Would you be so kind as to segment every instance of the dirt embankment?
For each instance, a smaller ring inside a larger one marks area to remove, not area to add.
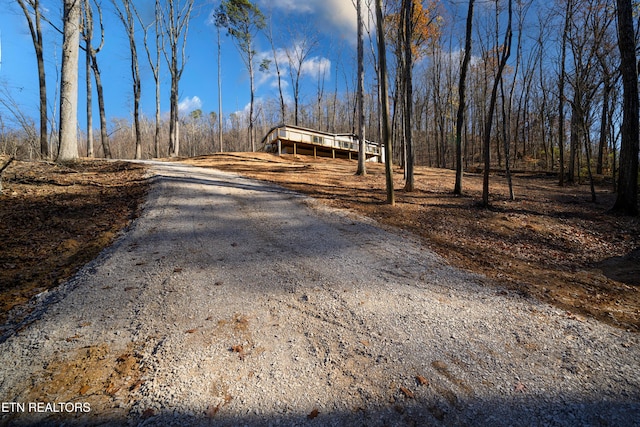
[[[144,179],[145,167],[127,162],[107,162],[96,160],[63,164],[14,161],[3,173],[3,189],[0,200],[0,322],[4,322],[7,312],[15,306],[23,304],[38,293],[56,286],[70,277],[79,267],[95,258],[136,215],[148,187],[148,182]]]

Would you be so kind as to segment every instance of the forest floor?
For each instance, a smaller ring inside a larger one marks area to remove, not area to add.
[[[13,161],[1,176],[3,189],[0,199],[0,324],[4,324],[8,311],[17,306],[22,306],[37,294],[54,287],[65,281],[83,265],[95,258],[136,216],[148,188],[144,166],[128,162],[84,161],[62,164],[47,162]]]
[[[509,201],[504,176],[492,175],[492,205],[490,209],[480,208],[482,176],[468,173],[464,177],[464,196],[453,196],[453,171],[418,167],[416,171],[416,192],[402,192],[402,170],[395,170],[396,207],[385,205],[384,166],[368,163],[368,176],[355,176],[356,162],[321,158],[284,156],[280,157],[262,153],[239,153],[207,156],[184,160],[190,164],[236,172],[244,176],[272,182],[313,197],[333,207],[344,208],[371,217],[381,224],[406,230],[424,238],[428,246],[455,266],[487,275],[486,285],[502,287],[561,307],[569,318],[593,317],[612,325],[634,331],[640,331],[640,219],[614,216],[607,212],[615,197],[608,186],[597,187],[598,203],[591,203],[588,184],[558,188],[555,178],[540,174],[519,174],[514,177],[515,201]],[[11,308],[22,305],[35,295],[62,282],[109,244],[136,216],[148,188],[144,165],[124,162],[83,161],[64,165],[50,163],[14,161],[3,173],[3,190],[0,201],[0,323]]]

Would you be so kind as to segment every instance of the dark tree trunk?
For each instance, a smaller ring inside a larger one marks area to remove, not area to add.
[[[495,108],[498,87],[507,61],[510,55],[512,34],[512,0],[508,1],[508,20],[507,29],[505,35],[504,49],[502,53],[497,74],[493,86],[489,106],[489,111],[486,122],[486,126],[484,138],[484,166],[483,185],[482,204],[485,208],[489,206],[489,186],[490,164],[490,148],[491,130]]]
[[[464,125],[464,115],[466,107],[465,103],[466,77],[471,57],[472,39],[472,32],[473,12],[474,0],[469,0],[467,19],[466,23],[465,50],[460,77],[458,89],[459,95],[459,103],[456,120],[456,178],[454,190],[454,194],[462,195],[463,162],[462,149],[462,129]]]
[[[404,191],[410,192],[414,191],[415,184],[414,181],[414,163],[415,154],[412,139],[412,115],[413,97],[412,74],[412,52],[411,48],[412,40],[413,10],[414,5],[412,0],[403,0],[404,40],[404,87],[405,91],[404,102],[405,106],[404,119],[405,159],[405,171],[406,179]]]
[[[375,0],[376,13],[379,61],[380,85],[380,93],[382,112],[382,139],[384,144],[385,160],[386,193],[387,197],[387,203],[391,205],[395,205],[395,200],[392,169],[393,162],[392,149],[389,126],[389,116],[388,89],[387,84],[388,80],[386,60],[386,50],[383,26],[382,4],[382,0]]]
[[[632,0],[617,0],[618,32],[618,44],[621,56],[621,72],[624,92],[623,99],[623,121],[621,129],[621,143],[618,192],[616,201],[613,207],[613,211],[629,215],[638,215],[638,173],[639,135],[638,71],[636,62]]]

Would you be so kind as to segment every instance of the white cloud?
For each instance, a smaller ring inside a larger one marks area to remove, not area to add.
[[[325,32],[333,32],[337,30],[343,37],[355,40],[355,36],[357,29],[357,15],[354,3],[350,0],[308,0],[304,1],[296,0],[261,0],[261,6],[267,10],[271,9],[275,10],[279,10],[285,13],[296,13],[314,15],[314,20],[318,28]]]
[[[302,75],[307,75],[312,77],[317,78],[323,75],[326,77],[330,76],[331,62],[329,59],[322,57],[317,57],[317,56],[303,62],[301,69],[302,71]]]
[[[312,0],[305,1],[293,0],[271,0],[266,2],[264,1],[262,2],[275,9],[282,9],[289,12],[300,13],[309,13],[313,12],[313,4],[316,3]]]
[[[187,114],[202,107],[202,102],[198,96],[194,96],[190,98],[188,97],[179,102],[178,107],[178,111],[182,114]]]

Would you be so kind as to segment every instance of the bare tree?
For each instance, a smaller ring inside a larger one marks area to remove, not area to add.
[[[497,90],[507,61],[510,55],[512,35],[512,0],[508,0],[508,22],[502,49],[495,49],[500,52],[500,59],[497,72],[494,79],[491,97],[489,103],[489,111],[486,120],[484,139],[484,168],[483,185],[482,204],[485,208],[489,206],[489,194],[490,156],[490,151],[491,131],[497,95]]]
[[[0,128],[5,128],[5,121],[12,123],[10,127],[15,135],[8,138],[2,134],[3,143],[0,149],[0,153],[4,154],[8,154],[15,157],[20,155],[21,148],[26,149],[28,158],[32,160],[39,151],[38,142],[38,135],[35,123],[32,117],[21,108],[21,103],[13,94],[9,88],[8,83],[5,81],[0,83],[0,106],[4,107],[8,114],[0,114]],[[26,142],[25,145],[22,141]]]
[[[168,0],[166,9],[162,15],[164,31],[167,35],[168,47],[169,53],[166,48],[163,49],[171,77],[170,106],[169,133],[169,155],[176,158],[179,154],[179,119],[178,114],[179,82],[182,76],[186,60],[186,43],[191,12],[193,8],[194,0],[185,0],[181,4],[181,0]]]
[[[215,23],[217,31],[217,60],[218,82],[218,100],[219,112],[217,117],[218,119],[218,136],[220,148],[220,152],[223,152],[223,134],[222,119],[223,115],[222,102],[222,73],[221,50],[221,36],[220,32],[222,27],[226,27],[226,16],[222,7],[220,6],[215,12]]]
[[[86,10],[91,7],[88,3],[88,1],[83,1],[82,6],[83,15],[82,16],[82,36],[85,45],[84,49],[85,53],[85,68],[86,90],[86,125],[87,139],[86,143],[87,149],[87,157],[93,158],[94,156],[93,114],[92,89],[91,79],[92,75],[91,64],[91,53],[93,33],[93,24],[92,19],[88,19],[87,14],[91,14],[91,12]]]
[[[254,83],[254,58],[256,53],[254,49],[255,38],[258,32],[265,28],[265,17],[257,6],[248,0],[226,0],[221,3],[226,18],[225,22],[228,29],[228,34],[232,36],[240,53],[249,73],[250,81],[250,99],[249,122],[248,131],[251,150],[255,151],[256,138],[254,132],[254,124],[255,120],[254,113],[255,90]]]
[[[410,192],[414,191],[414,171],[415,153],[412,140],[413,92],[412,76],[413,68],[412,55],[414,3],[414,0],[402,0],[402,6],[401,23],[402,31],[403,53],[404,59],[403,63],[404,77],[404,129],[405,151],[406,155],[405,162],[405,171],[406,179],[404,191]]]
[[[560,64],[559,87],[559,121],[558,126],[559,148],[559,185],[564,187],[565,179],[565,156],[564,158],[565,145],[564,141],[565,137],[564,123],[565,117],[564,111],[565,97],[566,54],[566,49],[569,31],[569,26],[572,19],[573,0],[567,0],[565,14],[564,26],[562,35]]]
[[[98,99],[98,103],[100,120],[101,142],[103,149],[104,158],[110,158],[112,157],[107,130],[106,114],[104,100],[104,92],[101,78],[101,74],[97,59],[97,55],[104,46],[104,28],[102,10],[100,4],[94,1],[99,18],[100,32],[100,44],[95,49],[92,45],[88,45],[89,56],[91,61],[91,66],[95,80]],[[83,17],[85,28],[85,33],[93,33],[93,10],[89,0],[82,0],[83,7],[82,9],[84,13]]]
[[[310,26],[304,26],[305,30],[301,30],[296,28],[290,35],[294,45],[284,50],[288,59],[288,67],[293,94],[294,108],[294,124],[299,126],[300,98],[300,82],[302,75],[304,65],[311,54],[318,44],[318,40],[315,34],[313,34],[306,30]]]
[[[134,120],[135,138],[135,159],[142,159],[142,147],[139,114],[139,109],[141,93],[141,84],[136,42],[135,39],[135,31],[134,6],[130,0],[120,0],[121,4],[116,0],[112,0],[117,14],[121,21],[126,31],[129,42],[131,61],[131,69],[134,103],[134,112],[133,116]]]
[[[144,37],[144,45],[148,61],[154,77],[155,85],[155,122],[154,145],[154,156],[159,158],[160,154],[159,146],[161,121],[160,112],[160,58],[164,43],[160,29],[162,17],[162,11],[159,0],[155,0],[155,5],[154,12],[155,18],[153,22],[147,25],[142,20],[133,2],[131,5],[143,29]],[[148,39],[149,30],[152,25],[154,26],[155,40],[155,59],[152,57],[150,45]]]
[[[44,58],[42,28],[41,24],[42,20],[40,2],[39,0],[17,0],[24,14],[28,24],[32,39],[36,55],[38,69],[39,83],[39,98],[40,102],[39,106],[40,120],[40,153],[43,158],[49,158],[49,152],[47,122],[47,104],[46,81]]]
[[[636,59],[636,46],[633,19],[633,11],[631,0],[617,0],[618,36],[618,44],[621,57],[621,63],[620,67],[623,85],[623,119],[621,131],[622,135],[618,191],[616,201],[613,207],[613,211],[629,215],[638,215],[638,173],[639,137],[639,111],[638,88],[638,73]]]
[[[358,119],[358,133],[359,145],[357,175],[366,175],[366,150],[364,106],[364,82],[365,78],[364,65],[364,41],[363,30],[364,24],[363,19],[362,0],[357,0],[356,9],[357,7],[357,39],[358,83],[357,87]]]
[[[80,29],[80,0],[64,0],[63,18],[64,28],[63,32],[62,61],[60,101],[59,143],[57,161],[63,161],[73,160],[79,158],[77,142],[77,117],[78,95],[78,64]]]
[[[386,52],[385,38],[383,25],[382,0],[375,0],[378,46],[378,55],[380,79],[380,93],[381,111],[382,133],[382,140],[384,145],[385,161],[386,192],[388,205],[395,205],[395,200],[392,165],[393,165],[392,152],[392,146],[390,134],[390,124],[389,101],[387,82],[388,82]]]
[[[464,125],[464,117],[466,106],[466,78],[471,57],[472,41],[473,10],[474,4],[474,0],[469,0],[466,24],[465,41],[465,47],[458,88],[459,97],[459,101],[456,119],[456,177],[454,189],[454,194],[462,195],[463,164],[462,151],[462,129]]]
[[[280,64],[279,55],[277,50],[275,46],[275,41],[273,35],[273,26],[271,23],[268,27],[269,29],[266,34],[271,46],[273,58],[273,63],[275,67],[277,78],[279,95],[280,117],[280,123],[284,124],[286,121],[286,105],[284,99],[282,84],[282,74]],[[271,61],[267,60],[262,64],[269,67]]]
[[[505,94],[504,83],[504,79],[500,79],[500,86],[502,110],[502,123],[503,143],[505,158],[505,173],[507,181],[510,201],[515,199],[511,169],[511,157],[510,153],[511,149],[512,131],[512,110],[513,100],[521,63],[523,44],[523,32],[524,22],[528,11],[531,4],[531,0],[525,1],[520,0],[516,2],[517,10],[517,34],[518,32],[515,62],[516,60],[515,68],[513,72],[513,79],[508,97]],[[522,83],[527,85],[527,89],[523,89],[522,92],[529,94],[529,88],[533,81],[532,75],[535,68],[535,61],[533,61],[533,66],[529,67],[529,71],[525,72]],[[535,48],[531,48],[532,58],[535,58]]]

